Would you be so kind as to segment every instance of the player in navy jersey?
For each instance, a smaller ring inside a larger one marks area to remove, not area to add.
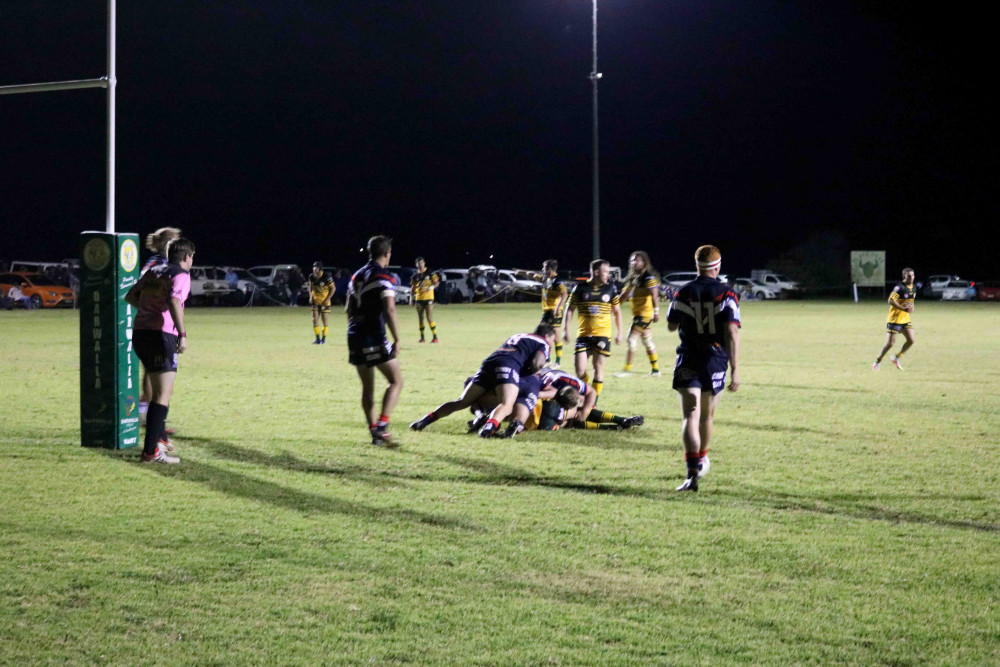
[[[717,278],[721,269],[721,254],[717,247],[705,244],[694,253],[699,277],[680,288],[670,306],[667,317],[668,330],[679,331],[680,338],[672,386],[680,394],[683,424],[683,437],[688,475],[677,491],[698,491],[698,479],[708,472],[710,464],[707,454],[713,431],[713,418],[724,387],[727,367],[731,369],[730,391],[736,391],[740,384],[738,360],[741,323],[738,296]]]
[[[384,236],[374,236],[368,242],[369,261],[352,275],[348,287],[345,308],[348,318],[347,338],[350,363],[355,366],[362,384],[362,406],[374,445],[393,446],[388,429],[391,414],[400,396],[403,380],[397,357],[399,350],[399,335],[395,305],[395,279],[387,269],[391,256],[391,239]],[[383,397],[380,416],[376,417],[374,405],[374,388],[376,367],[389,383]],[[386,326],[394,339],[391,345],[386,337]]]
[[[551,347],[555,338],[554,328],[548,324],[540,324],[532,334],[525,333],[512,335],[499,348],[483,361],[482,365],[458,399],[446,402],[425,416],[409,425],[415,430],[422,430],[439,419],[459,410],[468,408],[479,401],[486,394],[493,394],[497,403],[479,432],[480,437],[490,437],[497,433],[500,424],[511,412],[517,399],[519,389],[518,384],[521,377],[535,373],[549,360]]]

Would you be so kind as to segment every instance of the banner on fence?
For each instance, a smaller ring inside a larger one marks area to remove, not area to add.
[[[851,282],[859,286],[884,287],[886,282],[885,273],[885,251],[851,251]]]

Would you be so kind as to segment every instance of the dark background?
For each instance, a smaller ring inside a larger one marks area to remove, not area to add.
[[[363,263],[359,249],[371,233],[395,237],[394,262],[408,264],[421,253],[433,268],[480,263],[534,267],[551,255],[567,267],[585,267],[591,256],[591,3],[586,0],[337,2],[172,0],[118,4],[117,230],[145,234],[162,225],[179,225],[198,245],[197,264]],[[661,269],[688,269],[695,246],[710,242],[722,247],[727,274],[742,274],[776,260],[826,254],[824,261],[844,261],[850,249],[886,249],[890,279],[906,264],[921,275],[945,270],[975,279],[995,277],[996,111],[989,99],[996,80],[988,10],[909,2],[599,0],[602,255],[623,266],[631,250],[646,249]],[[105,228],[106,92],[98,89],[0,96],[0,258],[50,260],[76,256],[79,231]],[[101,77],[106,73],[106,4],[34,0],[0,5],[0,85]]]

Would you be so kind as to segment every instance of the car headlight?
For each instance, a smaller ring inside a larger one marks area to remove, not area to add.
[[[59,295],[55,292],[49,291],[46,293],[51,297],[56,297]]]

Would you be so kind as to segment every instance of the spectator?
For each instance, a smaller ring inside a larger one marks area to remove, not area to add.
[[[475,270],[471,270],[467,273],[466,280],[466,285],[469,291],[469,302],[474,303],[476,288],[476,277],[479,271]]]
[[[27,282],[24,282],[19,285],[13,285],[8,292],[7,297],[12,301],[14,305],[20,303],[25,309],[30,310],[35,308],[31,298],[27,296],[23,293],[22,288],[27,288],[28,286]]]
[[[306,279],[299,268],[296,265],[288,274],[289,302],[289,306],[297,306],[300,291]]]
[[[229,288],[234,290],[238,289],[238,275],[232,267],[228,267],[225,273],[225,279],[227,284]]]

